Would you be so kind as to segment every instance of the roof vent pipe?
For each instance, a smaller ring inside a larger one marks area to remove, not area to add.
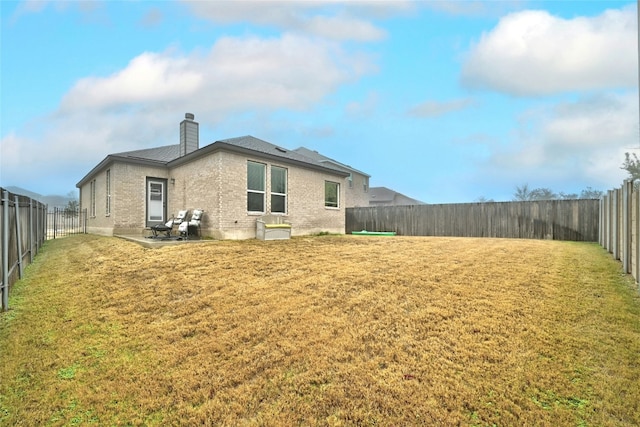
[[[181,157],[199,149],[199,124],[194,121],[195,116],[191,113],[185,113],[185,119],[180,124],[180,155]]]

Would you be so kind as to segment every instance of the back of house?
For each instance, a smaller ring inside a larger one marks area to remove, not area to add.
[[[179,211],[199,209],[205,211],[199,227],[202,236],[218,239],[243,239],[256,237],[256,220],[266,214],[279,215],[292,224],[292,235],[302,235],[322,232],[345,233],[345,208],[361,202],[353,194],[355,170],[350,170],[340,163],[311,155],[307,149],[290,150],[251,136],[245,136],[217,141],[199,148],[199,125],[188,112],[180,125],[180,144],[109,154],[78,182],[81,206],[88,210],[87,230],[91,233],[106,235],[147,235],[152,226],[163,224]],[[360,198],[367,199],[368,175],[360,172],[358,178],[362,187]]]

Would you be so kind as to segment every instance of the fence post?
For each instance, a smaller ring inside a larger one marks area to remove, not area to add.
[[[605,200],[604,196],[600,198],[599,209],[599,219],[598,240],[601,247],[604,247],[604,226],[603,228],[604,220],[604,204]]]
[[[622,189],[622,242],[621,255],[623,267],[623,270],[626,274],[631,272],[630,264],[631,258],[631,241],[630,237],[631,229],[631,205],[630,200],[633,183],[629,180],[625,180]]]
[[[2,271],[2,310],[7,312],[8,308],[9,277],[9,258],[8,254],[9,248],[9,196],[7,190],[3,190],[2,195],[3,220],[2,229],[2,248],[3,266]]]
[[[634,274],[632,274],[638,284],[640,277],[640,193],[632,185],[632,199],[633,209],[635,216],[635,227],[632,227],[631,233],[631,237],[632,245],[635,250],[635,255],[633,260],[635,263]],[[633,195],[633,194],[635,194],[635,201]]]
[[[33,215],[34,206],[33,199],[29,197],[29,213],[28,217],[29,231],[29,250],[30,256],[29,263],[32,264],[35,256],[35,247],[34,224],[34,213]]]
[[[54,207],[53,212],[53,236],[54,240],[56,238],[57,224],[57,207]]]
[[[21,228],[21,222],[19,202],[19,195],[14,195],[15,205],[16,230],[16,238],[18,259],[19,275],[20,280],[23,276],[23,260]]]

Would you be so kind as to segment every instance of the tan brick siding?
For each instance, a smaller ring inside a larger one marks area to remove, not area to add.
[[[258,157],[248,157],[225,151],[218,151],[168,170],[132,164],[116,163],[110,165],[111,175],[111,216],[105,216],[106,198],[106,169],[96,173],[96,216],[88,219],[88,231],[97,234],[149,234],[145,227],[146,203],[146,183],[148,177],[167,179],[167,218],[175,215],[179,210],[187,209],[191,212],[195,209],[203,209],[205,213],[201,225],[202,235],[219,239],[255,238],[256,220],[261,214],[247,212],[247,160],[266,164],[265,213],[270,213],[270,166],[278,166],[287,169],[287,212],[284,217],[293,224],[292,235],[302,235],[320,232],[345,233],[345,208],[349,202],[347,195],[348,183],[343,176],[293,166],[286,163],[267,161]],[[340,183],[339,208],[325,208],[324,203],[324,181]],[[86,183],[80,190],[83,208],[89,208],[90,183]]]
[[[350,188],[349,183],[349,178],[345,179],[346,193],[346,202],[345,207],[365,207],[369,206],[370,195],[369,194],[369,178],[363,174],[352,173],[352,184]]]

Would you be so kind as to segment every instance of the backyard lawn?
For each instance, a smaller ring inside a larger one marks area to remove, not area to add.
[[[0,425],[159,425],[449,426],[640,426],[640,292],[609,254],[596,244],[533,240],[409,237],[325,236],[301,237],[286,241],[214,241],[151,249],[117,238],[82,235],[48,241],[22,280],[12,289],[9,311],[0,314]]]

